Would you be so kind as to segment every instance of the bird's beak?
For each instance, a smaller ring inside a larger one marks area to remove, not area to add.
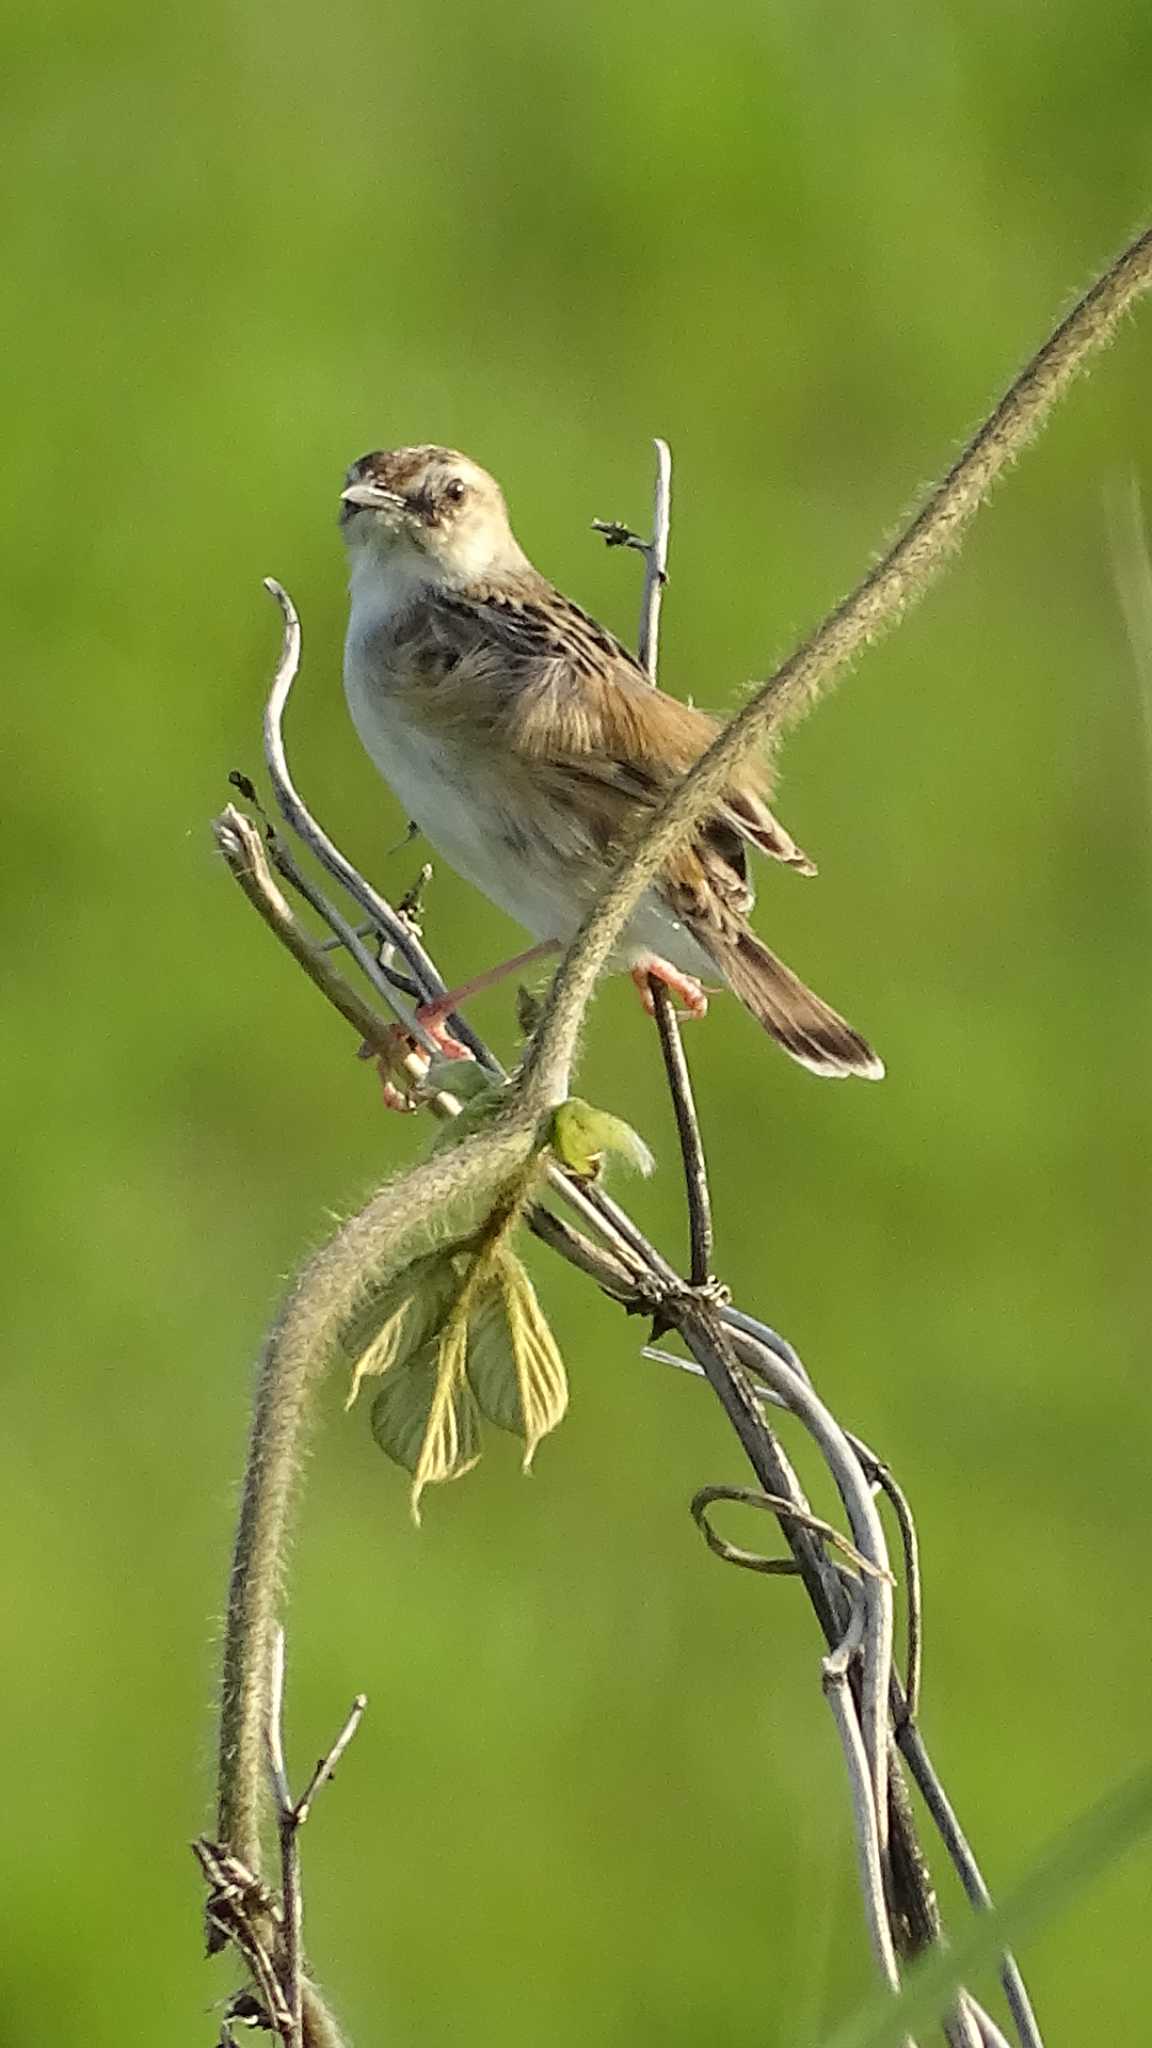
[[[347,487],[342,493],[342,502],[356,508],[401,510],[405,508],[406,500],[400,495],[372,482],[358,482]]]

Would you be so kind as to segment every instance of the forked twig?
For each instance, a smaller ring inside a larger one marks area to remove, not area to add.
[[[321,1994],[306,1976],[302,1940],[303,1906],[298,1838],[317,1792],[332,1775],[357,1731],[367,1704],[366,1694],[358,1694],[335,1741],[318,1761],[301,1796],[292,1796],[284,1752],[285,1649],[283,1631],[276,1629],[270,1659],[267,1758],[276,1814],[281,1886],[279,1898],[225,1846],[202,1837],[192,1845],[209,1888],[208,1923],[223,1943],[234,1946],[247,1966],[258,1994],[254,2000],[242,1994],[228,2004],[224,2040],[232,2040],[228,2018],[278,2034],[284,2048],[344,2048],[341,2034]]]
[[[284,1734],[285,1644],[283,1629],[276,1630],[271,1659],[269,1714],[267,1735],[269,1767],[275,1801],[280,1857],[282,1898],[281,1927],[275,1962],[284,2023],[280,2028],[285,2048],[305,2048],[305,2010],[309,1987],[305,1981],[302,1942],[303,1902],[300,1872],[299,1837],[319,1788],[330,1778],[357,1731],[367,1705],[367,1695],[358,1694],[335,1741],[317,1763],[303,1793],[297,1798],[292,1795],[286,1766]]]

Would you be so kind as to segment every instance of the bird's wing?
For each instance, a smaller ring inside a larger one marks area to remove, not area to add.
[[[515,593],[491,590],[440,595],[422,611],[421,645],[407,651],[426,682],[436,684],[432,699],[422,692],[422,712],[446,723],[466,715],[474,723],[482,709],[493,741],[531,767],[560,801],[565,791],[598,814],[599,838],[620,846],[709,747],[721,727],[715,718],[656,689],[620,641],[540,578]],[[805,874],[815,873],[815,866],[771,811],[754,768],[732,783],[702,831],[746,883],[743,841]]]

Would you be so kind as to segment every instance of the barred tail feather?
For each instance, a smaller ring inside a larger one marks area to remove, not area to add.
[[[819,1076],[836,1078],[854,1075],[869,1079],[883,1079],[885,1067],[863,1038],[748,930],[728,943],[708,942],[708,949],[733,991],[752,1014],[794,1060]]]

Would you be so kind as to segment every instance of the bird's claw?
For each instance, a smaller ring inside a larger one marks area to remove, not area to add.
[[[633,967],[631,976],[639,992],[646,1012],[652,1016],[655,1007],[650,981],[654,979],[666,987],[684,1003],[686,1017],[693,1019],[702,1018],[708,1011],[708,997],[700,981],[695,977],[682,972],[661,958],[654,956]]]
[[[411,1113],[419,1107],[420,1094],[432,1064],[432,1058],[426,1046],[415,1039],[403,1024],[396,1023],[389,1031],[387,1049],[374,1055],[386,1109],[401,1113]],[[415,1013],[415,1020],[434,1044],[439,1054],[449,1060],[472,1060],[471,1052],[446,1029],[443,1014],[433,1005],[425,1005]]]

